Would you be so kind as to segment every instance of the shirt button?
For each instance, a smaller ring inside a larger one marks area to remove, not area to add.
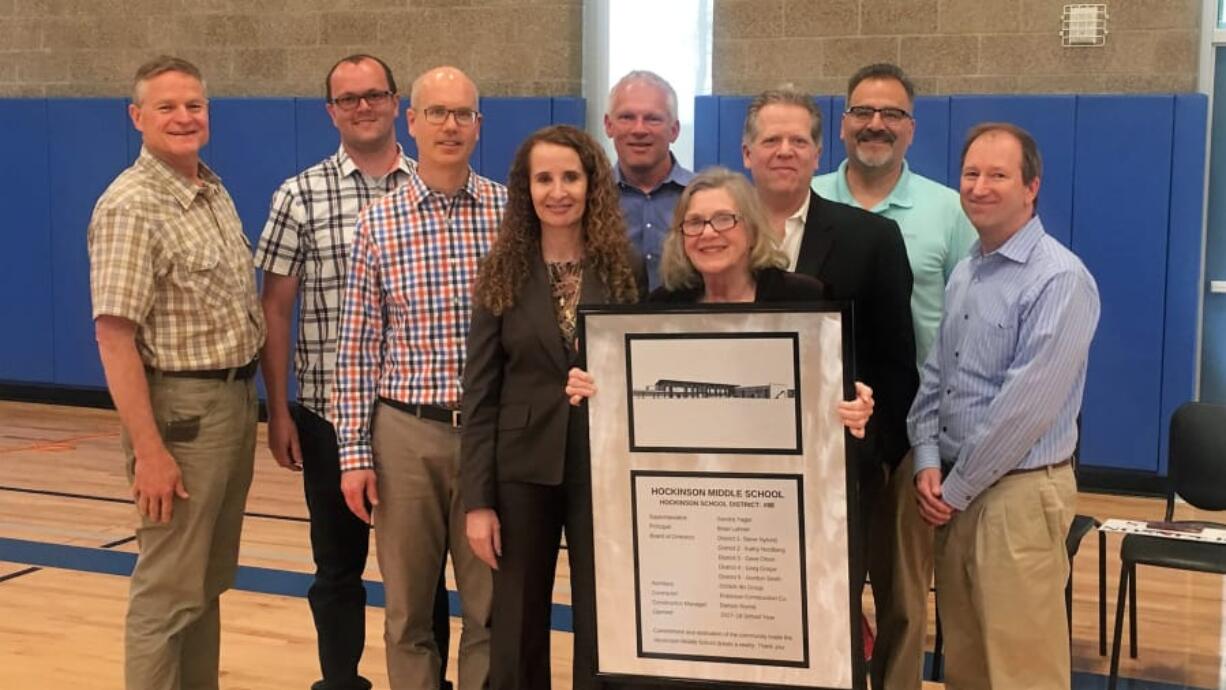
[[[649,253],[645,255],[645,259],[647,260],[651,260],[654,258],[653,254]]]
[[[964,320],[968,320],[969,318],[969,314],[964,314]]]
[[[948,431],[948,427],[947,426],[943,426],[942,428],[942,432],[946,432]]]
[[[948,388],[950,389],[947,389],[947,395],[952,395],[952,388]]]
[[[651,223],[646,223],[645,226],[648,230],[649,229],[653,227]]]
[[[958,358],[960,355],[960,353],[956,351],[955,354],[955,358]]]
[[[460,303],[460,299],[457,297],[453,297],[451,301],[452,301],[453,306],[458,306]]]

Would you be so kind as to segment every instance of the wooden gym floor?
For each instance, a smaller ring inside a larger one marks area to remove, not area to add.
[[[132,555],[135,513],[129,501],[118,439],[118,419],[111,410],[0,402],[0,689],[122,688],[122,627]],[[237,690],[306,688],[318,678],[313,626],[304,595],[312,568],[300,478],[276,466],[263,445],[263,427],[245,525],[238,587],[223,597],[222,688]],[[1217,576],[1141,568],[1139,574],[1139,658],[1122,662],[1122,676],[1135,679],[1125,689],[1226,688],[1223,670],[1223,580]],[[1108,660],[1098,655],[1097,574],[1098,539],[1088,536],[1075,563],[1073,651],[1076,689],[1104,687]],[[383,662],[379,577],[373,554],[365,578],[374,584],[372,603],[367,610],[367,643],[361,671],[379,688],[388,688]],[[1098,517],[1161,518],[1160,500],[1082,494],[1078,511]],[[554,630],[554,688],[569,688],[570,633]],[[1108,538],[1108,624],[1113,615],[1118,573],[1118,536]],[[563,556],[554,597],[565,629],[569,594]],[[452,676],[459,620],[453,617]],[[1194,518],[1197,512],[1186,508],[1176,516]]]

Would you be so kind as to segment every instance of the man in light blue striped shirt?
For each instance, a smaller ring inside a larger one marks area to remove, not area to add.
[[[1042,164],[1033,137],[1011,124],[986,123],[971,130],[962,152],[961,202],[980,239],[952,274],[946,289],[946,307],[937,340],[923,368],[921,386],[907,420],[913,448],[920,516],[938,529],[935,544],[936,582],[946,642],[947,688],[1070,688],[1069,648],[1063,591],[1070,570],[1064,540],[1075,510],[1076,484],[1071,466],[1090,344],[1101,312],[1095,281],[1079,259],[1047,234],[1035,213]]]

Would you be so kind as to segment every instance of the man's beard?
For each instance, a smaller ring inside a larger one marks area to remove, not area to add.
[[[892,146],[896,140],[883,137],[870,137],[862,139],[857,137],[856,144],[850,153],[862,166],[875,169],[891,166],[893,160],[894,151]],[[891,144],[891,148],[870,152],[863,152],[859,144],[870,141],[878,141]]]

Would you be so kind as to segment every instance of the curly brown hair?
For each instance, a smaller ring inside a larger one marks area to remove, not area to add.
[[[636,280],[630,264],[631,249],[610,164],[600,145],[587,133],[569,125],[555,125],[536,131],[522,143],[515,154],[509,174],[507,207],[494,245],[482,263],[474,284],[474,297],[477,303],[498,315],[512,307],[535,258],[540,256],[541,226],[532,203],[530,153],[539,142],[568,147],[577,153],[587,179],[586,203],[582,220],[585,275],[597,277],[615,303],[633,303],[639,298]]]

